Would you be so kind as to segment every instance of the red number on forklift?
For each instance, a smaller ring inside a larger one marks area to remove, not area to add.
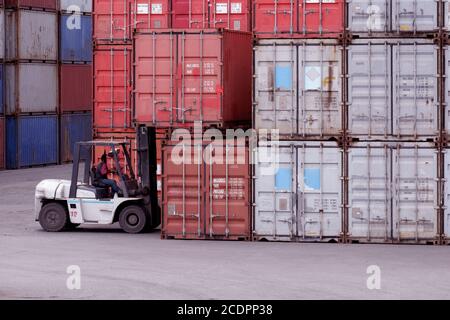
[[[70,215],[71,213],[71,217],[76,217],[77,216],[77,212],[75,211],[71,211]]]

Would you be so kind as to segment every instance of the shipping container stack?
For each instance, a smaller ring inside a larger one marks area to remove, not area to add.
[[[58,25],[57,2],[53,0],[40,1],[18,0],[6,0],[4,12],[5,47],[4,64],[4,102],[6,137],[6,167],[10,169],[58,163]]]
[[[259,163],[255,164],[254,201],[254,231],[256,239],[296,241],[327,241],[397,243],[442,243],[444,225],[442,189],[444,179],[442,162],[444,113],[443,43],[447,37],[444,31],[444,16],[448,15],[448,1],[389,1],[296,1],[283,3],[255,0],[253,26],[257,40],[254,59],[254,128],[280,129],[280,164],[275,173],[264,174]]]
[[[202,205],[205,201],[203,193],[197,195],[195,203],[203,207],[190,207],[193,195],[184,193],[186,184],[195,182],[202,192],[206,189],[203,168],[194,181],[186,180],[180,186],[172,184],[183,170],[194,170],[189,167],[165,165],[175,171],[165,172],[167,191],[163,192],[162,170],[164,166],[162,158],[173,146],[168,140],[173,131],[182,127],[192,133],[195,121],[199,121],[202,132],[212,126],[222,129],[237,122],[250,124],[251,87],[251,37],[249,33],[223,31],[217,28],[250,31],[250,1],[236,1],[232,4],[219,1],[195,0],[188,1],[172,0],[151,1],[141,0],[93,0],[94,72],[94,139],[126,140],[131,142],[132,164],[136,172],[136,147],[135,143],[136,127],[142,125],[155,127],[157,134],[157,166],[159,202],[166,220],[161,227],[164,237],[203,239],[210,236],[228,238],[250,237],[250,209],[247,205],[247,216],[242,219],[244,227],[238,225],[239,232],[228,225],[229,213],[215,217]],[[218,199],[217,206],[228,207],[228,195],[225,204],[221,204],[224,200]],[[96,151],[96,159],[106,150],[102,149]],[[237,47],[242,46],[241,51],[231,51]],[[180,195],[181,187],[186,198]],[[210,223],[210,218],[219,231]],[[176,196],[167,200],[175,192]]]
[[[59,7],[59,49],[59,112],[60,144],[60,160],[62,163],[72,161],[74,144],[78,141],[86,141],[92,139],[92,28],[92,1],[82,0],[59,0]]]
[[[5,34],[6,36],[5,27],[4,4],[4,0],[0,0],[0,170],[5,169],[5,129],[4,106],[4,69],[3,64],[5,56]]]

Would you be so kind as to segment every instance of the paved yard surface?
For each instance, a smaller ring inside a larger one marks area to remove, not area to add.
[[[233,242],[160,240],[158,232],[139,235],[124,234],[117,226],[99,229],[83,227],[75,231],[59,233],[45,233],[33,219],[34,186],[43,178],[70,178],[71,165],[60,166],[0,172],[0,299],[193,299],[382,299],[429,299],[450,298],[450,247],[423,246],[358,245],[277,243],[259,242],[255,243]],[[71,265],[78,265],[81,271],[81,290],[70,290],[66,288],[67,268]],[[366,271],[369,265],[378,265],[381,271],[381,290],[368,290],[366,283],[369,276]]]

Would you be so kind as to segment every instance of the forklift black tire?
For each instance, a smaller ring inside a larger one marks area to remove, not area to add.
[[[45,204],[42,208],[39,214],[39,222],[41,226],[45,231],[52,232],[58,232],[63,230],[66,226],[69,219],[68,215],[67,210],[62,204],[54,202],[50,202],[52,203]]]
[[[132,205],[124,208],[120,213],[119,218],[119,222],[120,226],[125,232],[130,233],[140,233],[146,231],[147,220],[147,216],[144,209],[140,206],[136,205]]]

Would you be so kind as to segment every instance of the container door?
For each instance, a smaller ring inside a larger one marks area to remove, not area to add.
[[[268,37],[272,34],[277,34],[281,33],[292,34],[297,31],[297,10],[298,0],[255,0],[254,24],[254,32],[261,35],[267,34]]]
[[[162,233],[167,236],[171,236],[179,238],[200,238],[204,236],[205,230],[203,195],[202,180],[204,167],[202,159],[202,145],[197,145],[191,146],[183,144],[172,148],[167,148],[163,153],[164,160],[163,173],[163,226]]]
[[[180,123],[199,121],[220,123],[222,119],[222,95],[223,87],[221,75],[223,73],[222,68],[222,53],[221,42],[217,34],[200,34],[180,34],[178,37],[178,59],[177,82],[177,107],[175,110],[176,121]]]
[[[131,11],[134,28],[137,30],[154,29],[165,28],[169,28],[169,2],[166,0],[137,0],[132,3],[132,11]]]
[[[349,206],[348,229],[351,238],[358,238],[367,241],[387,241],[391,239],[391,192],[390,188],[391,174],[391,149],[387,146],[375,146],[361,144],[360,146],[350,149],[348,154],[349,186]]]
[[[206,232],[209,237],[218,237],[229,239],[250,238],[250,191],[249,187],[250,181],[248,155],[248,148],[236,146],[234,142],[229,145],[225,145],[221,142],[218,144],[211,144],[204,149],[205,166],[206,206],[205,211],[207,212],[205,224],[206,226]]]
[[[348,12],[348,25],[351,32],[358,33],[384,32],[388,32],[388,28],[390,25],[390,6],[391,2],[387,0],[373,0],[369,1],[365,0],[347,0]]]
[[[257,237],[262,238],[268,238],[274,240],[293,240],[297,235],[297,215],[295,193],[297,170],[296,162],[297,160],[295,146],[290,146],[277,148],[273,146],[269,147],[260,147],[258,149],[255,171],[255,188],[254,226]]]
[[[438,102],[437,89],[437,50],[434,45],[420,45],[416,44],[406,45],[395,44],[393,48],[393,75],[394,79],[393,96],[394,135],[398,137],[405,136],[411,136],[415,137],[424,136],[434,136],[437,132],[437,106]]]
[[[154,34],[144,35],[136,37],[135,46],[135,87],[134,91],[135,103],[135,112],[134,117],[139,123],[149,122],[155,125],[166,126],[173,125],[176,107],[175,78],[176,62],[176,35],[170,34]]]
[[[348,84],[348,98],[349,102],[348,111],[348,125],[350,134],[370,137],[375,136],[381,136],[385,137],[392,132],[391,125],[391,80],[391,62],[390,57],[391,47],[386,44],[382,44],[378,45],[369,43],[368,45],[352,45],[349,49],[348,67],[349,71]]]
[[[131,105],[130,101],[131,93],[131,50],[125,46],[123,49],[118,48],[116,49],[112,48],[109,50],[98,50],[94,52],[95,56],[94,71],[94,127],[107,129],[116,131],[125,130],[131,127]]]
[[[438,1],[420,0],[397,0],[392,2],[392,31],[403,32],[432,31],[437,29],[438,23]]]
[[[130,12],[131,0],[96,0],[94,3],[94,10],[93,14],[94,24],[94,29],[93,38],[96,40],[106,40],[111,41],[116,40],[125,42],[131,40],[131,36],[132,24]]]
[[[298,52],[299,56],[298,61],[299,87],[298,98],[299,112],[298,132],[302,135],[339,135],[341,131],[341,50],[336,45],[325,45],[321,43],[320,45],[308,45],[304,44],[298,48]]]
[[[212,0],[210,16],[210,28],[225,28],[233,30],[250,31],[250,27],[249,23],[250,19],[250,15],[249,0]]]
[[[278,45],[274,44],[266,46],[258,46],[255,55],[255,68],[256,72],[254,88],[256,96],[255,99],[255,127],[258,129],[278,129],[281,134],[288,134],[293,135],[297,133],[297,89],[296,47],[293,45]]]
[[[334,34],[341,33],[344,28],[344,24],[343,20],[344,16],[343,7],[343,0],[299,0],[299,33],[308,34]]]
[[[312,147],[306,145],[302,145],[298,147],[297,188],[298,228],[299,239],[305,240],[310,239],[322,240],[325,238],[339,238],[341,230],[341,154],[338,148],[334,147],[328,147],[321,143],[320,145]]]
[[[208,0],[172,0],[172,28],[202,29],[209,28],[208,17]]]
[[[394,198],[393,203],[393,238],[397,241],[408,241],[417,242],[421,240],[431,239],[435,239],[437,234],[437,211],[436,207],[437,183],[437,154],[435,150],[431,148],[420,148],[417,144],[414,147],[404,148],[397,147],[393,152],[393,194]]]

